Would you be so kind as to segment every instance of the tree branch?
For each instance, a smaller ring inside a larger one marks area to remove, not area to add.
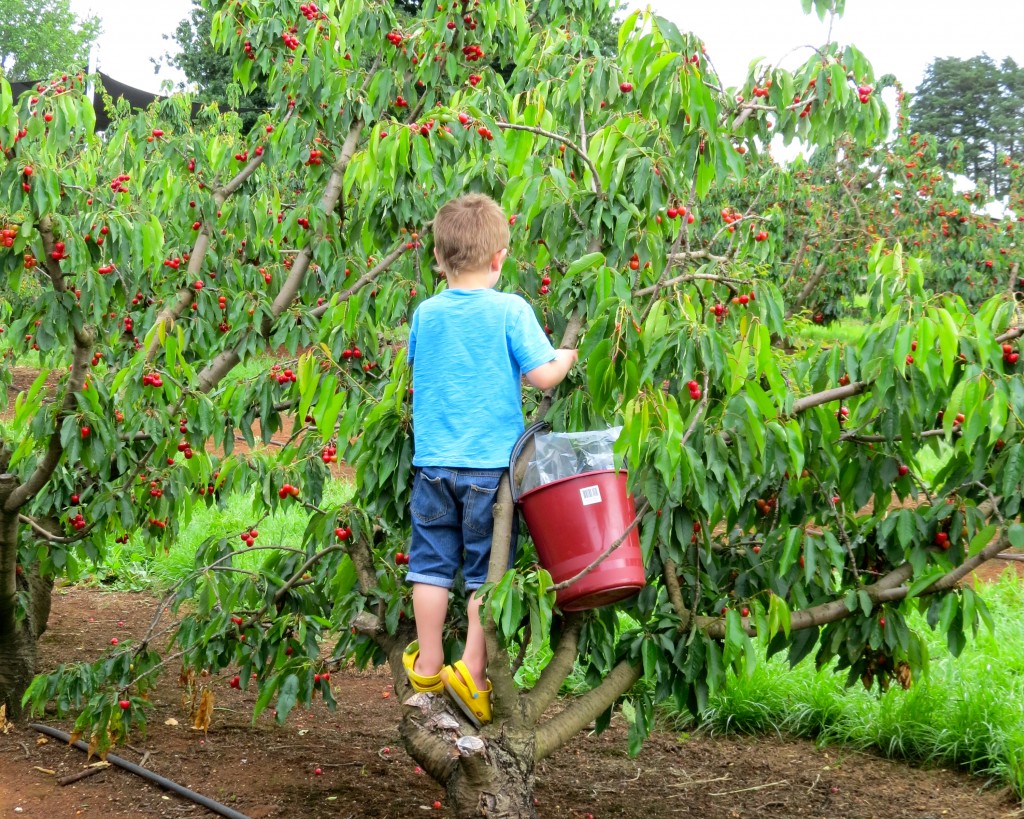
[[[570,139],[554,132],[534,126],[511,123],[498,120],[495,125],[503,129],[526,131],[551,139],[564,144],[580,156],[589,168],[592,178],[592,191],[600,197],[604,197],[596,167],[582,146],[575,143]]]
[[[339,300],[345,301],[365,286],[376,279],[379,275],[388,269],[393,262],[408,251],[408,242],[403,239],[370,270],[365,273],[355,282],[339,294]],[[315,318],[321,318],[331,307],[330,301],[325,303],[311,311],[311,316]]]
[[[91,349],[94,342],[94,332],[90,329],[84,328],[75,332],[72,367],[61,406],[57,412],[47,449],[43,457],[27,480],[12,491],[4,506],[5,512],[12,513],[21,508],[40,491],[50,478],[56,469],[64,451],[61,441],[61,431],[65,418],[71,415],[76,405],[76,393],[80,392],[88,373]]]
[[[479,608],[486,642],[487,658],[487,674],[492,686],[492,713],[495,721],[501,721],[516,712],[517,690],[508,662],[507,653],[502,649],[498,637],[496,625],[488,603]],[[494,523],[487,581],[496,583],[500,580],[509,564],[513,518],[515,514],[508,474],[501,478],[493,510]]]
[[[164,325],[167,330],[189,309],[195,297],[195,291],[191,284],[198,277],[211,241],[210,227],[204,223],[190,253],[186,274],[187,285],[178,290],[174,304],[160,311],[156,317],[155,325]],[[213,198],[214,205],[219,209],[231,194],[237,191],[252,174],[264,163],[266,154],[255,155],[228,183],[214,191]],[[158,333],[154,333],[146,350],[145,359],[148,363],[155,355],[159,337]],[[291,116],[293,111],[289,110],[285,117],[285,123]]]
[[[311,245],[307,245],[300,252],[292,267],[289,276],[272,304],[271,315],[263,323],[259,331],[265,338],[270,335],[273,320],[279,317],[291,303],[306,271],[311,255]],[[343,149],[332,168],[332,173],[319,205],[323,213],[331,215],[341,193],[345,170],[354,152],[362,122],[358,120],[353,123]],[[206,394],[241,360],[240,347],[219,353],[197,376],[197,389]]]
[[[577,582],[595,569],[616,550],[636,527],[643,516],[650,507],[648,502],[645,498],[633,519],[622,534],[608,545],[592,562],[574,576],[567,579],[550,587],[553,590],[558,591],[566,588]]]
[[[537,728],[535,761],[541,761],[563,745],[610,707],[642,677],[642,668],[623,660],[605,677],[601,684],[570,704],[567,708]]]
[[[572,671],[578,652],[578,643],[584,615],[577,613],[564,614],[561,636],[551,659],[546,665],[533,689],[523,695],[523,716],[528,725],[535,725],[557,696],[564,682]]]

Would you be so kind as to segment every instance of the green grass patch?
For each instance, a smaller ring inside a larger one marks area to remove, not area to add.
[[[1010,571],[1000,582],[984,587],[983,594],[996,623],[994,634],[983,628],[957,659],[947,653],[943,636],[930,630],[921,615],[911,617],[911,627],[927,637],[932,660],[927,675],[906,691],[896,687],[883,694],[842,686],[846,675],[835,673],[831,665],[817,672],[811,661],[790,669],[783,656],[761,664],[749,678],[730,677],[726,690],[714,694],[698,723],[710,732],[781,733],[814,738],[820,743],[875,750],[886,756],[937,765],[958,766],[1009,786],[1024,799],[1024,620],[1019,616],[1024,604],[1024,585]],[[676,714],[680,726],[693,726],[692,717]]]
[[[205,508],[196,506],[191,520],[180,532],[168,553],[151,554],[141,535],[135,533],[126,544],[111,543],[107,551],[103,568],[107,574],[116,577],[115,587],[135,590],[168,587],[184,578],[195,569],[195,556],[199,545],[213,534],[235,538],[256,524],[251,495],[236,494],[227,497],[221,505]],[[294,546],[300,545],[310,514],[306,508],[290,504],[258,523],[259,536],[256,542],[259,546],[279,545]],[[351,483],[338,480],[329,480],[325,486],[324,505],[339,504],[351,497],[354,487]],[[265,551],[248,553],[242,548],[232,564],[239,568],[256,570],[269,554]]]
[[[791,338],[794,344],[802,344],[806,345],[810,343],[827,344],[838,342],[853,344],[859,342],[867,328],[864,322],[849,318],[845,318],[826,325],[819,325],[808,322],[798,324],[794,323],[790,329]]]

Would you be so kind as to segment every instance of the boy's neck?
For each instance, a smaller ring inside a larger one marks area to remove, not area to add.
[[[493,274],[489,271],[484,271],[464,272],[457,275],[446,274],[447,285],[449,289],[466,290],[491,289],[495,285]]]

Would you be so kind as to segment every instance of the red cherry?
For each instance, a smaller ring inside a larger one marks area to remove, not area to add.
[[[121,709],[125,710],[129,709],[131,704],[129,700],[124,699],[119,701],[119,705]]]

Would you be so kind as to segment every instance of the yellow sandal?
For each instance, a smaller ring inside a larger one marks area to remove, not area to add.
[[[454,702],[458,705],[475,727],[480,728],[483,724],[491,722],[491,698],[492,688],[489,680],[485,690],[476,689],[472,676],[464,662],[460,660],[449,666],[445,666],[440,673],[444,688]]]
[[[409,681],[413,689],[418,692],[427,692],[434,693],[441,692],[444,688],[440,673],[432,676],[424,676],[414,671],[415,662],[419,654],[418,641],[413,641],[406,648],[403,654],[403,664],[406,670]]]

